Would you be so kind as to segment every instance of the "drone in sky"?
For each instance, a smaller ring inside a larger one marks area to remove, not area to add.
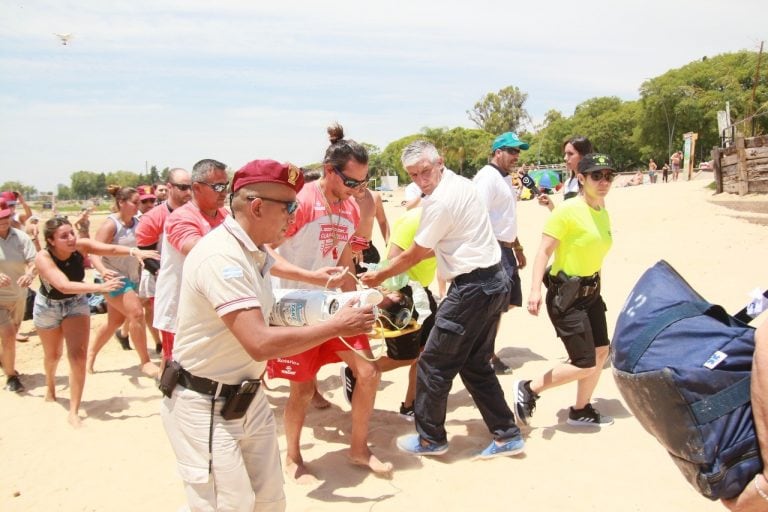
[[[62,46],[68,46],[74,34],[70,33],[54,33],[54,35],[58,37],[61,42]]]

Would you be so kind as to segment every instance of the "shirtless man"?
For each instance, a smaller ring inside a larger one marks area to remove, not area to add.
[[[389,225],[385,213],[380,193],[369,190],[366,186],[355,190],[353,195],[360,209],[360,223],[351,240],[353,255],[353,260],[358,273],[366,271],[359,263],[377,263],[381,260],[378,251],[372,243],[372,238],[374,219],[378,224],[386,246],[389,241]]]

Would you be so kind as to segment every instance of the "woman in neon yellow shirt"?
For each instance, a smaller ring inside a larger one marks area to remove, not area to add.
[[[547,284],[546,306],[557,335],[562,339],[569,356],[569,361],[558,365],[536,379],[515,382],[514,409],[519,421],[527,425],[540,393],[550,388],[577,380],[576,403],[569,409],[568,424],[579,427],[599,427],[612,424],[613,418],[601,414],[589,403],[609,353],[609,340],[605,315],[605,304],[600,294],[600,268],[612,242],[609,216],[605,208],[605,197],[610,190],[616,167],[607,155],[592,153],[584,156],[579,162],[577,176],[582,192],[580,196],[557,206],[545,225],[541,243],[534,263],[531,290],[528,301],[528,312],[538,316],[542,304],[541,283]],[[551,268],[547,269],[547,264],[554,253],[554,258]]]

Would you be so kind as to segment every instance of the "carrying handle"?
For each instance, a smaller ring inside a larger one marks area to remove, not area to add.
[[[689,318],[702,315],[711,309],[714,306],[704,301],[687,302],[670,307],[653,319],[636,337],[629,351],[627,358],[629,368],[633,369],[639,360],[659,334],[668,327],[678,321]]]

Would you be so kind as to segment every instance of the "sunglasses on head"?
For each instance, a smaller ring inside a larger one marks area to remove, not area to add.
[[[170,183],[171,186],[176,188],[181,191],[187,191],[191,189],[191,185],[189,184],[182,184]]]
[[[287,213],[290,215],[294,213],[297,209],[299,204],[297,200],[290,201],[282,200],[261,196],[247,196],[246,199],[252,201],[258,198],[264,201],[269,201],[278,203],[282,203],[286,208]]]
[[[358,188],[367,183],[369,179],[368,173],[363,180],[358,180],[351,178],[347,176],[340,170],[333,166],[333,171],[341,178],[344,185],[348,188]]]
[[[593,181],[599,182],[600,180],[605,179],[608,183],[612,182],[615,176],[613,171],[607,170],[596,170],[586,173],[591,177]]]
[[[211,188],[214,192],[219,193],[225,192],[229,184],[229,181],[222,183],[211,184],[204,181],[199,181],[196,183],[199,183],[204,184]]]

